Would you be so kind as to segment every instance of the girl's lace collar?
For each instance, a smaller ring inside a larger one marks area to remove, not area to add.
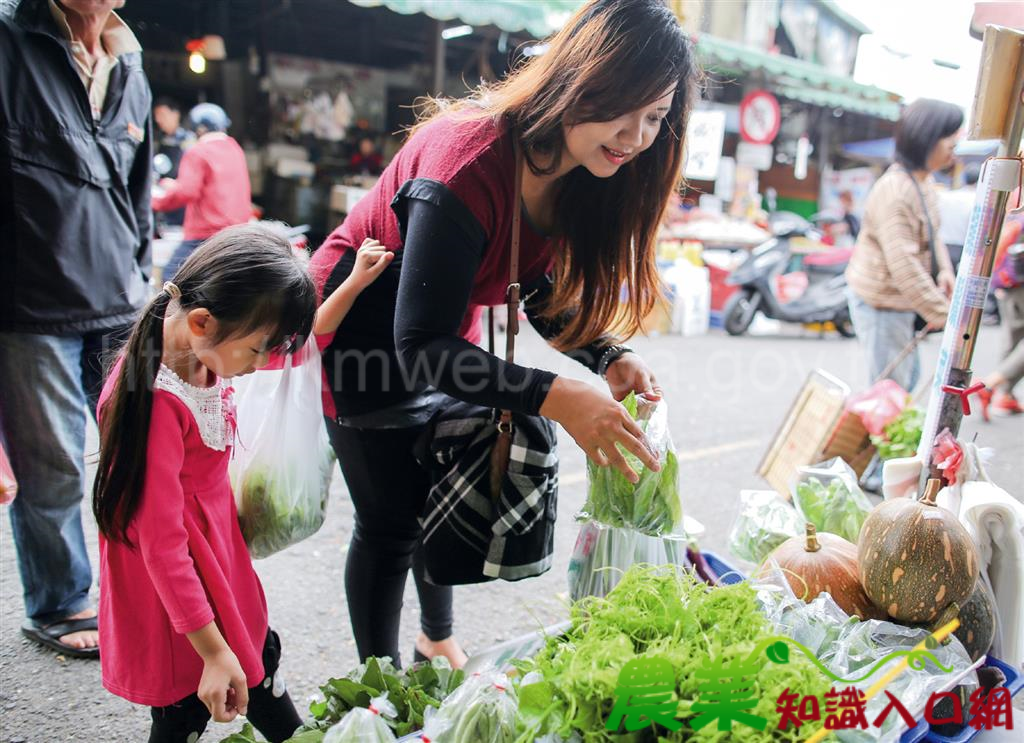
[[[218,379],[215,385],[208,387],[197,387],[185,381],[166,365],[161,364],[157,377],[155,388],[172,394],[188,407],[194,417],[204,444],[213,450],[224,451],[233,444],[234,437],[234,410],[232,397],[233,389]]]

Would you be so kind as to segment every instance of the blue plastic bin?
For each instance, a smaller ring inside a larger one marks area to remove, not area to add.
[[[1016,696],[1024,686],[1024,674],[999,660],[990,656],[985,662],[984,666],[994,666],[1003,672],[1006,678],[1005,687],[1009,690],[1012,697]],[[973,739],[981,732],[967,725],[958,735],[950,737],[939,735],[929,729],[928,735],[924,739],[930,743],[964,743]],[[1015,728],[1017,727],[1015,720]]]

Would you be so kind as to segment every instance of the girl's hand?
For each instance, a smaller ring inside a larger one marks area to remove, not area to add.
[[[639,475],[631,469],[616,444],[620,444],[643,462],[646,467],[656,471],[660,469],[657,456],[650,448],[642,430],[620,403],[584,382],[557,377],[540,410],[540,414],[560,423],[591,459],[600,466],[614,466],[633,483],[639,482]]]
[[[229,649],[225,649],[204,659],[204,667],[197,694],[210,712],[213,720],[219,722],[230,722],[240,714],[245,715],[247,711],[248,691],[245,675],[235,654]]]
[[[356,289],[360,291],[372,284],[392,261],[394,257],[394,253],[388,250],[379,242],[370,238],[366,238],[358,250],[354,267],[348,279]]]
[[[614,399],[621,402],[631,391],[639,395],[643,395],[651,401],[659,401],[662,396],[662,390],[658,385],[653,373],[638,354],[631,352],[627,352],[610,364],[605,372],[605,378]]]

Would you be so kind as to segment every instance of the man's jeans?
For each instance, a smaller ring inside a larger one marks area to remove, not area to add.
[[[102,365],[106,355],[115,351],[125,336],[127,328],[70,336],[56,336],[0,332],[0,426],[19,487],[17,496],[9,508],[23,590],[26,616],[41,625],[62,619],[88,607],[92,574],[84,539],[80,506],[85,485],[84,455],[87,408],[94,415],[102,383]]]
[[[168,262],[163,268],[162,273],[164,281],[173,281],[176,274],[180,267],[204,240],[184,240],[177,246]]]
[[[916,314],[911,311],[896,311],[876,308],[866,303],[852,291],[848,289],[848,301],[855,332],[867,358],[869,383],[874,382],[891,363],[915,337],[914,324]],[[913,392],[920,378],[920,359],[916,348],[887,376],[909,392]]]

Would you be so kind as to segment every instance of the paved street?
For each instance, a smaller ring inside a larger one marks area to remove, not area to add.
[[[718,331],[701,338],[662,337],[641,340],[633,344],[647,356],[666,392],[675,442],[680,453],[682,484],[687,512],[708,527],[703,546],[724,554],[728,529],[735,514],[740,489],[762,486],[754,471],[807,373],[819,366],[859,389],[866,383],[856,342],[790,329],[781,336],[730,338]],[[0,519],[0,739],[6,743],[65,741],[138,741],[146,738],[149,718],[147,711],[114,697],[101,688],[98,662],[68,661],[28,643],[18,632],[22,610],[14,552],[6,516]],[[272,622],[284,642],[283,666],[294,698],[303,706],[321,681],[347,671],[356,661],[342,585],[344,555],[351,528],[351,508],[339,475],[335,481],[328,522],[318,535],[278,556],[256,563],[268,596]],[[471,652],[561,619],[565,613],[565,573],[576,531],[572,516],[584,501],[584,458],[569,438],[562,435],[560,514],[555,568],[541,578],[516,584],[496,584],[456,590],[456,634]],[[988,425],[973,417],[964,424],[963,435],[997,451],[989,469],[994,480],[1020,497],[1024,494],[1024,419],[999,419]],[[525,328],[519,357],[523,362],[584,378],[586,372],[565,362]],[[997,360],[999,336],[987,327],[979,344],[975,368],[986,373]],[[402,648],[411,653],[418,607],[411,589],[405,607]],[[931,371],[940,342],[934,337],[924,346],[924,370]],[[239,725],[211,725],[203,740],[216,741]],[[95,528],[87,526],[95,566]]]

